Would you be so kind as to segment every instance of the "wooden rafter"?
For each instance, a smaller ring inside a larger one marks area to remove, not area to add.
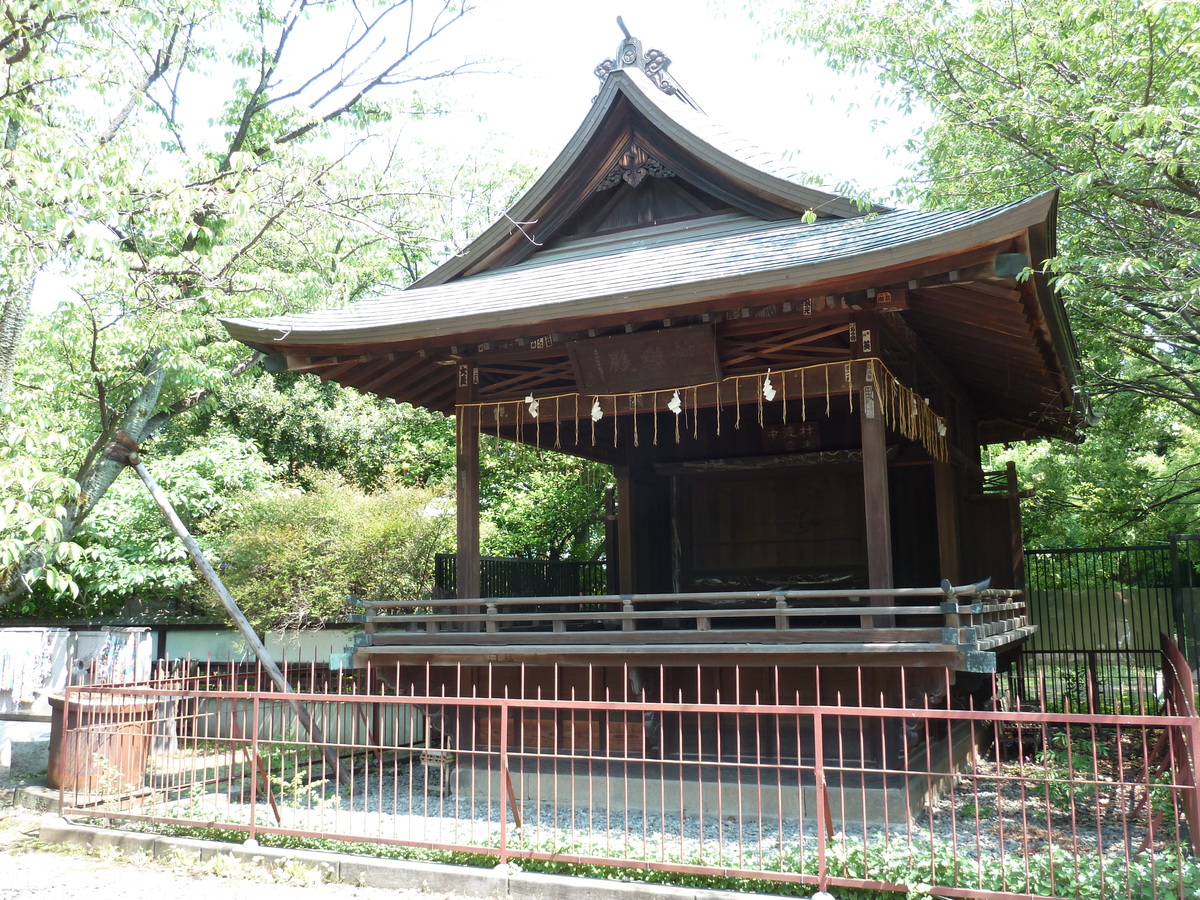
[[[426,361],[414,355],[407,359],[382,369],[377,373],[365,373],[358,385],[361,389],[370,392],[375,392],[384,386],[398,380],[408,373],[421,368]]]
[[[569,360],[565,356],[557,359],[543,359],[526,363],[511,361],[498,364],[492,363],[480,367],[480,394],[484,396],[501,397],[517,397],[536,389],[573,387],[575,383],[574,373]]]
[[[847,322],[840,322],[832,326],[797,328],[779,333],[767,333],[749,340],[727,339],[723,341],[721,360],[723,368],[729,370],[746,363],[758,360],[771,360],[784,356],[804,358],[788,352],[798,347],[808,347],[846,333],[849,327]],[[837,348],[843,355],[846,351],[845,344],[838,344]]]

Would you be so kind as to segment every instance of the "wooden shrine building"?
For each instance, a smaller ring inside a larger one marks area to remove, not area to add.
[[[636,695],[702,699],[717,692],[813,698],[812,666],[822,665],[822,686],[904,703],[902,682],[917,690],[1001,666],[1031,633],[1022,602],[1021,534],[1014,475],[982,470],[981,445],[1046,436],[1073,440],[1084,412],[1076,392],[1076,350],[1060,301],[1039,270],[1056,251],[1054,193],[983,209],[937,212],[867,207],[799,183],[790,169],[715,125],[670,78],[665,57],[631,37],[597,71],[602,88],[570,143],[504,219],[409,289],[337,310],[225,322],[231,335],[296,370],[455,416],[457,424],[458,598],[413,615],[379,607],[356,661],[458,672],[451,690],[472,691],[462,680],[502,679],[505,665],[524,663],[524,679],[512,691],[577,697]],[[617,487],[616,594],[597,598],[479,599],[479,451],[481,439],[516,441],[612,464]],[[561,723],[541,724],[536,739],[564,744],[602,740]],[[481,728],[458,736],[460,746],[494,740]],[[931,674],[926,685],[896,678],[899,668]]]

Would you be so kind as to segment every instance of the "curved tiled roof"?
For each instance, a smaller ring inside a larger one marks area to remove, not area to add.
[[[618,237],[586,239],[543,251],[526,262],[439,284],[421,286],[359,302],[348,308],[265,318],[223,320],[232,337],[255,344],[341,344],[414,340],[557,319],[651,309],[681,298],[694,301],[741,292],[791,288],[864,271],[892,267],[986,243],[1045,222],[1054,202],[1052,194],[980,210],[942,212],[890,211],[866,217],[819,220],[810,224],[796,218],[772,223],[730,215],[621,233]]]

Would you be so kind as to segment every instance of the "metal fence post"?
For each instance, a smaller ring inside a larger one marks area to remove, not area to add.
[[[813,718],[814,732],[814,770],[817,828],[818,876],[818,889],[822,892],[826,891],[828,875],[827,870],[827,852],[826,815],[827,801],[824,768],[822,717],[821,711],[816,711]]]
[[[1184,611],[1182,587],[1182,574],[1179,556],[1179,541],[1180,535],[1176,533],[1170,533],[1168,537],[1169,547],[1169,561],[1171,576],[1172,601],[1175,623],[1176,638],[1181,643],[1185,656],[1191,664],[1195,665],[1193,642],[1187,632]]]
[[[70,723],[71,697],[74,689],[70,684],[70,676],[64,690],[64,699],[62,709],[62,720],[60,730],[60,741],[58,749],[58,770],[55,774],[59,781],[58,814],[63,817],[65,806],[65,779],[66,766],[65,761],[67,750],[71,745],[70,739]],[[68,672],[72,671],[68,667]]]
[[[1192,708],[1188,730],[1190,734],[1190,760],[1187,768],[1190,773],[1192,783],[1188,787],[1191,797],[1190,809],[1194,811],[1194,816],[1200,819],[1200,714]],[[1192,853],[1195,857],[1200,857],[1200,822],[1188,821],[1188,830]],[[1189,749],[1185,747],[1184,752],[1188,753]]]
[[[500,703],[500,786],[507,791],[507,787],[511,784],[508,766],[508,729],[509,711],[507,701],[502,699]],[[500,837],[499,858],[502,865],[507,864],[507,826],[508,810],[503,801],[500,805]]]
[[[251,779],[249,820],[249,839],[256,839],[256,829],[257,775],[256,768],[252,763],[250,775]],[[259,713],[259,697],[256,692],[252,700],[251,744],[250,760],[255,761],[259,760],[258,747]],[[235,700],[232,708],[236,717],[237,704]],[[264,775],[264,780],[268,776]]]

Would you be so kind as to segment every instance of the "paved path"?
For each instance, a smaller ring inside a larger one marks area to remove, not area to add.
[[[315,881],[312,872],[269,870],[260,865],[218,859],[196,864],[169,863],[103,852],[91,855],[78,851],[38,846],[37,835],[43,822],[58,821],[57,816],[11,806],[13,783],[0,781],[0,900],[109,900],[208,900],[249,897],[260,900],[444,900],[462,895],[412,890],[391,890]]]

